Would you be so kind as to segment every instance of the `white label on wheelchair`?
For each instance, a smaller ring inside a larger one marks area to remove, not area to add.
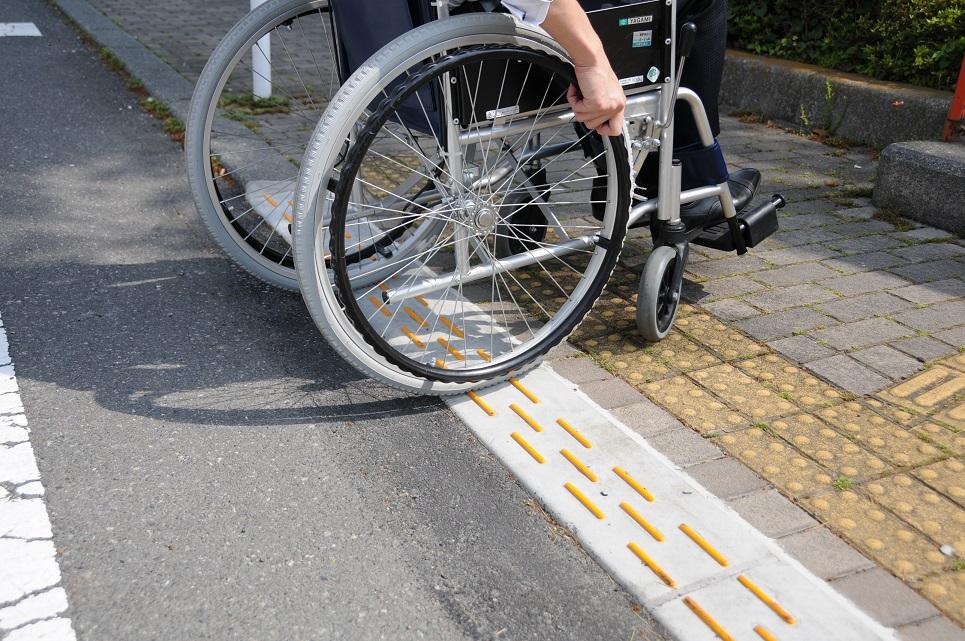
[[[645,31],[639,31],[633,32],[632,43],[633,48],[651,47],[653,43],[653,30],[647,30]]]
[[[520,113],[520,107],[518,105],[501,109],[499,109],[486,111],[486,120],[494,120],[498,118],[502,118],[516,115]]]
[[[647,79],[651,82],[656,82],[660,75],[660,71],[656,66],[651,67],[647,74]]]
[[[635,76],[624,78],[619,81],[622,86],[626,86],[641,83],[645,80],[645,76],[639,75],[641,76]]]

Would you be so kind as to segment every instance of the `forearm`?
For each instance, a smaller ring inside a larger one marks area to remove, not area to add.
[[[542,28],[564,47],[571,57],[576,67],[594,67],[608,64],[602,43],[592,26],[584,10],[577,0],[553,0]]]

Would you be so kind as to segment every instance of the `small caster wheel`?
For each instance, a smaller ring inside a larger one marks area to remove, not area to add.
[[[507,198],[504,202],[504,208],[512,214],[497,226],[495,244],[496,257],[500,259],[539,248],[547,235],[547,221],[539,205],[535,204],[531,195],[527,193],[518,193]]]
[[[648,341],[655,342],[662,340],[668,335],[675,319],[682,289],[682,279],[674,284],[673,277],[675,265],[678,258],[677,253],[672,247],[660,246],[653,251],[646,262],[638,290],[638,302],[636,314],[637,326],[643,337]]]

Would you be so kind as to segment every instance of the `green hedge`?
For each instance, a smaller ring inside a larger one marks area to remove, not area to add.
[[[877,78],[948,90],[954,89],[965,48],[965,0],[730,0],[730,46],[755,53],[800,61]]]

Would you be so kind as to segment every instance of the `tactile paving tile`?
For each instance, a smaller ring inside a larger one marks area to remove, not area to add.
[[[965,464],[956,459],[948,459],[912,471],[913,475],[960,505],[965,507]]]
[[[939,364],[958,370],[965,373],[965,353],[959,353],[939,362]]]
[[[948,544],[965,553],[965,510],[911,476],[903,474],[893,476],[867,483],[863,485],[872,499],[890,510],[940,545]]]
[[[641,385],[640,389],[653,400],[666,408],[677,417],[702,434],[712,432],[733,430],[746,424],[747,420],[689,379],[683,376],[675,377]]]
[[[774,390],[785,399],[793,401],[803,408],[808,409],[836,404],[843,400],[840,392],[833,387],[815,377],[807,371],[774,354],[768,354],[748,360],[739,361],[735,364],[747,374]]]
[[[934,544],[894,515],[854,491],[847,490],[831,492],[804,500],[805,504],[825,523],[879,563],[903,579],[917,580],[933,572],[942,570],[946,559]]]
[[[756,421],[760,421],[797,411],[797,407],[771,390],[742,373],[732,365],[724,364],[690,373],[689,376],[724,399],[741,413]]]
[[[797,497],[808,495],[817,491],[830,488],[833,478],[827,471],[802,455],[780,439],[762,429],[756,428],[749,428],[718,437],[713,440],[768,481],[789,495]]]
[[[965,430],[965,401],[935,415],[935,418],[956,428],[961,430]]]
[[[922,583],[921,590],[936,606],[947,614],[961,626],[965,626],[965,571],[959,570],[928,578]]]
[[[927,422],[913,428],[913,432],[932,443],[944,454],[960,456],[965,455],[965,434],[956,431],[934,422]]]
[[[526,374],[514,385],[499,384],[474,395],[450,397],[447,402],[527,489],[536,495],[550,514],[577,537],[586,550],[677,638],[698,641],[757,637],[785,641],[865,641],[894,638],[893,633],[870,620],[823,581],[793,562],[776,543],[760,534],[629,429],[618,424],[569,383],[544,366]],[[679,382],[697,388],[690,380],[679,376]]]
[[[847,477],[851,480],[873,478],[892,470],[889,465],[813,416],[802,414],[770,422],[771,429],[814,459],[837,474]]]
[[[920,420],[920,416],[892,404],[883,402],[874,398],[866,398],[862,400],[866,405],[872,408],[887,418],[903,426],[908,426],[917,422]]]
[[[728,361],[753,357],[769,351],[767,348],[757,343],[705,313],[698,313],[681,318],[676,321],[676,326],[691,338],[710,349],[720,356],[723,360]]]
[[[846,437],[860,443],[878,455],[899,467],[917,466],[934,460],[943,456],[942,452],[935,446],[917,437],[915,433],[884,418],[854,400],[840,405],[819,410],[817,414],[820,418],[841,430]]]
[[[634,332],[615,333],[582,342],[586,349],[607,367],[623,378],[634,384],[656,381],[687,370],[716,364],[720,362],[716,357],[679,333],[673,332],[663,341],[658,344],[649,343],[642,339],[638,333]]]
[[[935,366],[912,378],[890,389],[879,393],[880,398],[904,407],[908,407],[920,412],[930,414],[956,401],[959,394],[965,391],[965,374],[956,370],[939,366]]]

